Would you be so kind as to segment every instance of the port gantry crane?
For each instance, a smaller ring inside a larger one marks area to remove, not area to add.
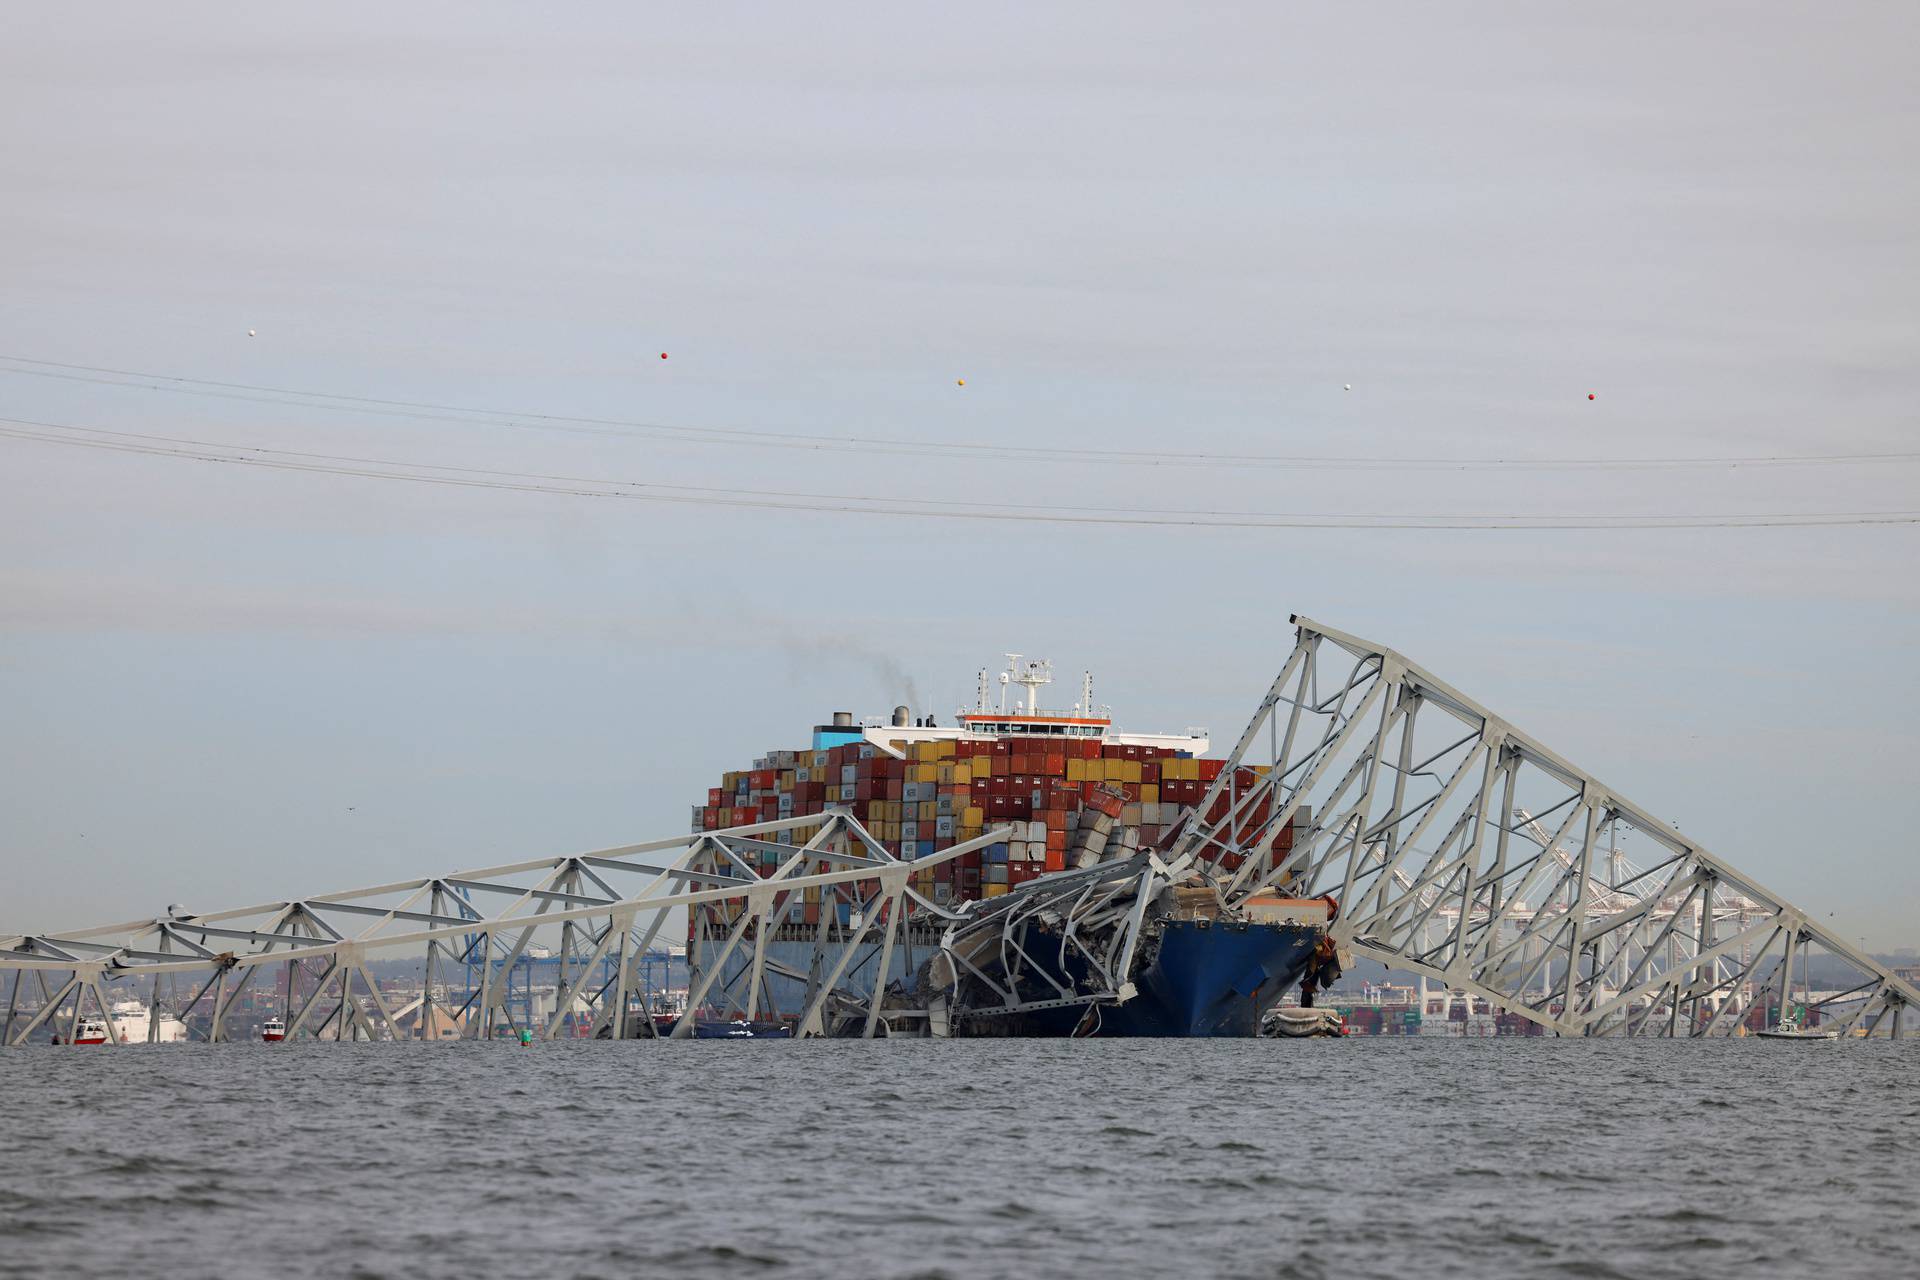
[[[896,858],[845,810],[206,914],[184,912],[76,931],[0,937],[0,1045],[17,1047],[58,1019],[68,1039],[83,1017],[97,1016],[116,1043],[111,995],[128,992],[146,1002],[152,1029],[169,1013],[209,1040],[227,1040],[236,997],[276,968],[287,1038],[417,1038],[452,1023],[464,1038],[495,1038],[502,1030],[553,1038],[580,1021],[603,1036],[657,1035],[653,1018],[626,1016],[644,962],[669,919],[691,908],[696,941],[687,1007],[668,1034],[689,1036],[702,1006],[754,1019],[788,1018],[799,1035],[875,1034],[900,1017],[937,1026],[944,1010],[886,1007],[895,949],[909,940],[909,914],[949,923],[939,960],[1004,983],[1007,1009],[1033,1005],[1016,990],[1023,922],[1045,916],[1055,946],[1078,950],[1098,990],[1056,992],[1059,1003],[1122,1001],[1145,907],[1167,884],[1206,884],[1229,911],[1271,889],[1336,898],[1335,943],[1392,968],[1439,980],[1563,1035],[1726,1036],[1771,996],[1790,1008],[1793,964],[1819,952],[1831,989],[1805,998],[1830,1029],[1897,1036],[1920,991],[1700,844],[1396,652],[1297,616],[1295,647],[1193,815],[1161,844],[1031,881],[1002,897],[949,910],[913,891],[913,874],[1007,837],[1004,827],[915,861]],[[560,939],[554,1010],[539,1026],[516,1021],[504,980],[537,936]],[[366,966],[369,955],[424,953],[427,980],[413,1003],[390,1007]],[[478,968],[479,987],[435,1014],[436,975]],[[783,931],[812,939],[807,969],[775,960],[767,944]]]

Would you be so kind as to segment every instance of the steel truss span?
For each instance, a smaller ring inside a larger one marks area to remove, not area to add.
[[[1901,1033],[1902,1015],[1919,991],[1701,844],[1391,649],[1296,616],[1297,643],[1197,814],[1209,814],[1224,795],[1223,816],[1183,827],[1161,858],[1196,860],[1226,902],[1273,885],[1338,899],[1334,940],[1362,956],[1446,983],[1563,1035],[1719,1036],[1795,1014],[1842,1034]]]
[[[1330,894],[1339,906],[1330,933],[1341,948],[1470,993],[1561,1035],[1720,1036],[1791,1017],[1840,1033],[1901,1035],[1904,1012],[1920,992],[1706,848],[1396,652],[1296,616],[1297,643],[1206,796],[1160,847],[1035,880],[1018,893],[949,911],[913,891],[913,874],[1006,837],[1002,828],[913,862],[895,858],[845,810],[203,915],[186,912],[73,932],[0,938],[0,1045],[100,1022],[110,1044],[122,1039],[113,1007],[138,999],[148,1039],[172,1018],[207,1040],[228,1040],[235,1001],[264,976],[281,990],[286,1038],[492,1038],[502,1031],[551,1038],[572,1027],[611,1037],[660,1035],[653,1017],[628,1014],[670,913],[692,909],[688,1007],[665,1034],[693,1035],[700,1010],[791,1025],[798,1036],[873,1035],[905,1022],[942,1034],[964,981],[995,997],[973,1015],[1124,1003],[1145,907],[1171,885],[1209,887],[1229,913],[1276,889],[1291,899]],[[1038,921],[1058,954],[1085,961],[1082,986],[1038,998],[1014,990],[1036,960],[1022,949],[1025,925]],[[535,1024],[515,1012],[511,976],[538,937],[557,944],[554,1009]],[[888,975],[913,923],[944,925],[917,1009]],[[389,1006],[365,965],[390,953],[425,957],[423,994],[401,1007]],[[445,979],[466,974],[464,995]]]
[[[911,862],[895,857],[844,809],[825,813],[207,914],[185,913],[57,934],[0,937],[0,1044],[19,1047],[38,1031],[71,1042],[85,1019],[98,1020],[109,1044],[124,1041],[113,1008],[139,1000],[150,1040],[168,1018],[185,1022],[200,1040],[227,1041],[235,1001],[252,986],[281,988],[286,1039],[493,1038],[503,1031],[546,1039],[583,1024],[603,1038],[661,1035],[652,1016],[628,1013],[641,988],[643,964],[676,909],[725,922],[725,932],[693,960],[687,1009],[665,1034],[689,1036],[700,1008],[791,1022],[799,1036],[875,1035],[880,1004],[855,977],[877,959],[883,976],[910,909],[946,914],[911,889],[912,874],[1005,838],[1004,828]],[[514,1013],[507,985],[537,936],[553,944],[558,982],[552,1014],[534,1025]],[[795,976],[802,994],[794,1008],[781,1009],[768,982],[767,938],[799,926],[812,937],[811,967]],[[389,1004],[366,966],[370,959],[425,956],[422,996],[398,1007]],[[456,973],[468,976],[466,993],[434,997]],[[809,901],[823,904],[818,925],[797,926]]]

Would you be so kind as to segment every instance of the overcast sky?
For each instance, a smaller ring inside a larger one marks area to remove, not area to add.
[[[107,4],[13,12],[0,54],[0,356],[555,415],[934,442],[1369,457],[1670,457],[1914,451],[1920,388],[1920,87],[1912,6],[1321,7],[915,6],[165,6]],[[1088,669],[1126,728],[1238,730],[1291,645],[1291,611],[1395,646],[1850,935],[1881,949],[1920,943],[1920,855],[1906,811],[1920,748],[1920,527],[1477,532],[1092,528],[605,501],[222,466],[0,439],[0,931],[77,926],[153,913],[175,900],[201,910],[676,833],[707,786],[838,709],[875,714],[914,691],[944,717],[1009,649]],[[899,450],[861,456],[454,422],[32,377],[0,359],[0,416],[334,454],[737,489],[1245,512],[1714,515],[1915,509],[1914,463],[1646,471],[1334,471],[962,461]]]

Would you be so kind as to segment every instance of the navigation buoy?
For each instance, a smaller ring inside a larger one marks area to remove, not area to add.
[[[530,1029],[522,1028],[519,1033],[519,1042],[523,1047],[531,1045],[534,1038]]]
[[[1595,395],[1593,393],[1589,393],[1588,398],[1591,402],[1595,399]]]
[[[251,328],[248,331],[248,336],[252,337],[256,336],[256,331]]]
[[[1343,389],[1350,392],[1352,388],[1350,384],[1345,384]]]
[[[964,379],[957,379],[957,385],[964,387],[966,384]]]
[[[668,353],[663,352],[660,353],[660,357],[663,361],[668,359]]]

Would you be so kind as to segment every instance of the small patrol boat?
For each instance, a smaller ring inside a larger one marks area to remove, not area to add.
[[[286,1024],[282,1018],[276,1016],[268,1019],[262,1026],[261,1036],[262,1042],[275,1043],[284,1041],[286,1033]]]
[[[1760,1030],[1754,1034],[1760,1038],[1787,1040],[1835,1040],[1839,1038],[1839,1031],[1814,1027],[1802,1027],[1795,1018],[1787,1015],[1772,1027]]]
[[[781,1039],[790,1038],[791,1032],[786,1026],[776,1023],[754,1023],[742,1018],[736,1018],[730,1021],[713,1021],[697,1020],[695,1024],[695,1038],[747,1039]]]

